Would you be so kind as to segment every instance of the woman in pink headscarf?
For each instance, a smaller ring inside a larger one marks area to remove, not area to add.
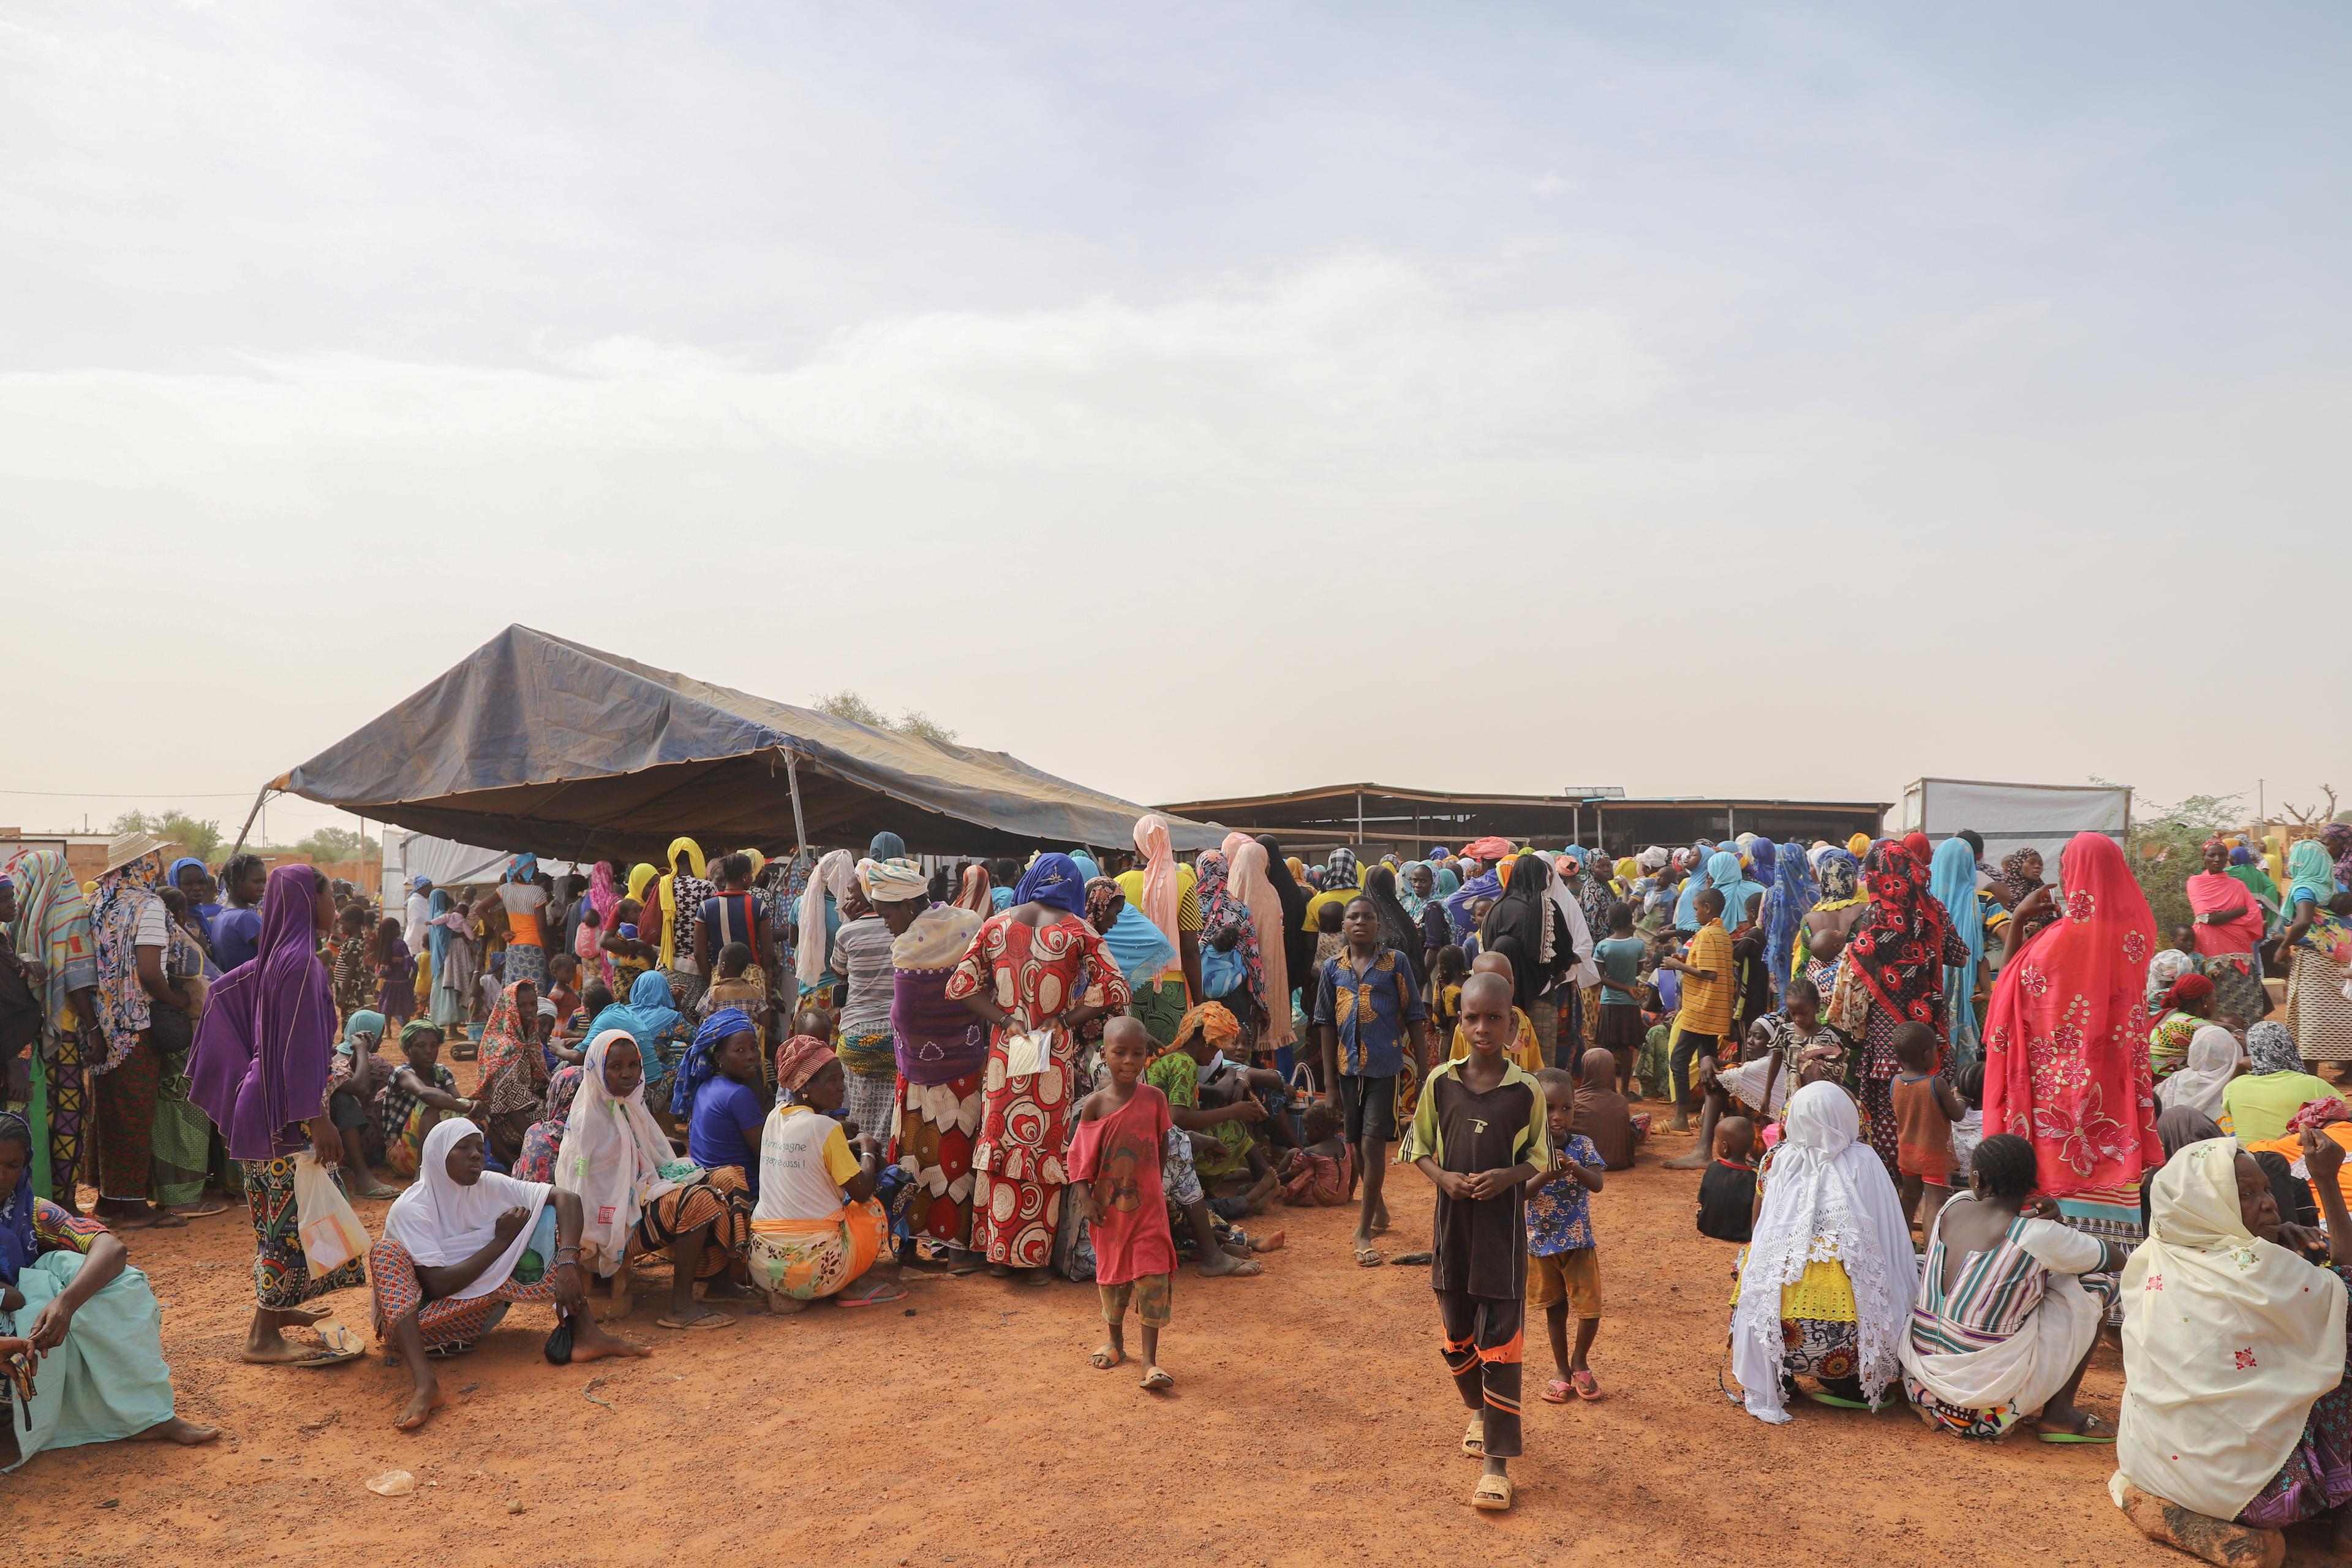
[[[1290,1002],[1292,980],[1287,972],[1284,941],[1285,928],[1280,900],[1267,877],[1267,850],[1249,836],[1236,832],[1228,835],[1222,845],[1228,862],[1232,893],[1250,912],[1252,925],[1256,935],[1265,986],[1258,999],[1267,1016],[1260,1037],[1260,1049],[1277,1050],[1295,1044]]]

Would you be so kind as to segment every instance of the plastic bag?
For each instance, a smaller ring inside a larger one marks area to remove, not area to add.
[[[1033,1076],[1042,1071],[1054,1058],[1052,1032],[1047,1028],[1013,1034],[1005,1042],[1006,1062],[1005,1073],[1009,1079]]]
[[[314,1276],[325,1274],[364,1254],[370,1245],[367,1233],[329,1171],[318,1163],[314,1154],[306,1150],[295,1157],[295,1188],[299,1215],[299,1235],[309,1268]]]

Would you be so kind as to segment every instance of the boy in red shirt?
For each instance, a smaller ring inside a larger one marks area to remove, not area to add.
[[[1109,1082],[1081,1103],[1065,1163],[1072,1190],[1091,1229],[1098,1289],[1109,1338],[1090,1358],[1091,1364],[1105,1371],[1124,1362],[1123,1325],[1130,1299],[1141,1325],[1144,1390],[1171,1388],[1174,1380],[1157,1364],[1159,1331],[1170,1322],[1172,1277],[1178,1263],[1160,1180],[1161,1150],[1171,1121],[1169,1102],[1161,1091],[1140,1079],[1157,1047],[1145,1025],[1130,1016],[1112,1018],[1103,1036],[1102,1051]]]

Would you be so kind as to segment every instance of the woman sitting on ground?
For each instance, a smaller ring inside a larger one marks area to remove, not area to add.
[[[125,1246],[98,1220],[72,1215],[55,1203],[35,1197],[31,1172],[33,1137],[23,1117],[0,1111],[0,1336],[26,1342],[22,1353],[31,1363],[32,1393],[26,1409],[14,1409],[11,1380],[0,1375],[0,1426],[16,1438],[11,1470],[41,1450],[121,1439],[167,1440],[187,1446],[209,1442],[219,1431],[178,1418],[160,1338],[160,1309],[142,1271],[127,1267]]]
[[[579,1194],[588,1215],[582,1237],[582,1261],[590,1273],[613,1280],[613,1298],[622,1313],[628,1311],[625,1263],[644,1253],[669,1250],[673,1267],[670,1309],[657,1325],[670,1329],[725,1327],[735,1320],[694,1301],[694,1283],[706,1280],[706,1297],[738,1294],[726,1277],[740,1267],[749,1236],[751,1206],[748,1183],[732,1168],[707,1172],[677,1156],[646,1107],[642,1061],[635,1041],[625,1028],[600,1034],[590,1045],[555,1164],[555,1187]]]
[[[1960,1436],[1999,1439],[2022,1420],[2032,1420],[2042,1442],[2112,1442],[2113,1431],[2073,1402],[2127,1250],[2025,1212],[2038,1178],[2034,1150],[2023,1138],[2000,1133],[1980,1142],[1970,1159],[1971,1190],[1945,1204],[1929,1228],[1927,1254],[1903,1351],[1906,1386],[1915,1409],[1929,1426]]]
[[[1799,1373],[1813,1376],[1826,1392],[1811,1396],[1821,1403],[1847,1407],[1874,1406],[1901,1370],[1900,1349],[1916,1282],[1916,1262],[1893,1178],[1869,1144],[1858,1142],[1862,1125],[1856,1100],[1838,1083],[1818,1079],[1804,1083],[1787,1101],[1783,1136],[1759,1170],[1753,1239],[1743,1258],[1732,1322],[1732,1366],[1749,1414],[1771,1424],[1789,1422],[1785,1401]]]
[[[675,1119],[688,1129],[688,1158],[705,1171],[732,1170],[742,1177],[755,1203],[759,1191],[757,1151],[766,1119],[760,1094],[762,1078],[756,1028],[748,1016],[737,1007],[723,1007],[704,1022],[680,1067],[671,1109]]]
[[[761,1194],[751,1221],[751,1279],[778,1312],[802,1311],[812,1300],[835,1295],[867,1273],[882,1252],[889,1231],[887,1217],[874,1195],[881,1165],[878,1142],[871,1132],[860,1132],[855,1152],[836,1117],[845,1095],[845,1076],[833,1050],[814,1036],[795,1035],[778,1048],[776,1066],[780,1101],[767,1118],[761,1137]],[[896,1284],[881,1280],[867,1289],[841,1296],[841,1305],[860,1307],[905,1294]]]
[[[2352,1503],[2352,1379],[2347,1346],[2347,1283],[2352,1283],[2352,1223],[2337,1179],[2344,1151],[2315,1130],[2304,1132],[2302,1150],[2326,1218],[2328,1237],[2281,1222],[2272,1186],[2253,1157],[2225,1138],[2189,1143],[2154,1178],[2150,1231],[2123,1274],[2125,1389],[2111,1496],[2145,1534],[2216,1563],[2275,1568],[2284,1554],[2283,1529]],[[2332,1551],[2352,1555],[2352,1514],[2336,1511]]]
[[[2270,1142],[2285,1135],[2289,1122],[2303,1105],[2336,1095],[2334,1086],[2307,1071],[2298,1054],[2294,1037],[2284,1024],[2272,1018],[2250,1026],[2245,1036],[2248,1069],[2224,1085],[2217,1120],[2223,1128],[2247,1144]]]
[[[469,1351],[518,1302],[553,1303],[560,1323],[571,1329],[569,1355],[552,1340],[550,1358],[580,1361],[651,1352],[605,1333],[589,1312],[579,1258],[583,1211],[577,1194],[486,1171],[483,1135],[470,1122],[455,1119],[436,1123],[425,1139],[418,1180],[387,1211],[383,1237],[369,1251],[375,1337],[396,1346],[415,1383],[411,1399],[394,1425],[404,1431],[420,1427],[445,1401],[433,1369],[434,1361]]]

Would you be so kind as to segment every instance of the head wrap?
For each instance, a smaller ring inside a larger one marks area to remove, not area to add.
[[[2063,861],[2063,919],[2002,967],[1995,985],[1986,1024],[1984,1128],[2026,1137],[2035,1144],[2042,1191],[2062,1200],[2087,1189],[2133,1186],[2162,1159],[2152,1104],[2147,1103],[2149,1046],[2143,983],[2156,932],[2147,901],[2113,838],[2084,831],[2068,844]]]
[[[1846,846],[1848,852],[1853,855],[1859,859],[1867,855],[1873,842],[1869,834],[1856,832],[1849,840]]]
[[[1071,856],[1055,853],[1041,854],[1027,868],[1014,890],[1015,904],[1037,902],[1075,916],[1086,914],[1086,886],[1087,879]]]
[[[1173,1048],[1181,1049],[1197,1031],[1213,1048],[1220,1050],[1238,1038],[1241,1032],[1239,1024],[1227,1008],[1215,1002],[1207,1002],[1189,1009],[1182,1016],[1175,1032]]]
[[[2149,962],[2147,973],[2147,1000],[2152,1011],[2175,980],[2193,970],[2195,960],[2191,955],[2176,949],[2168,948],[2157,952]]]
[[[1360,862],[1353,851],[1344,847],[1332,849],[1327,858],[1323,885],[1326,892],[1353,889],[1360,886]]]
[[[795,1094],[808,1083],[823,1067],[836,1060],[835,1054],[824,1040],[806,1035],[794,1035],[782,1043],[776,1051],[776,1075],[780,1090],[787,1094]]]
[[[1264,989],[1264,966],[1251,911],[1231,885],[1229,856],[1222,849],[1202,850],[1196,863],[1196,897],[1201,914],[1202,942],[1229,925],[1236,928],[1238,935],[1233,952],[1242,961],[1250,994],[1254,1000]]]
[[[1171,946],[1179,944],[1180,879],[1165,817],[1151,812],[1137,819],[1132,835],[1138,852],[1145,858],[1142,878],[1141,912],[1158,928]]]
[[[535,853],[524,852],[513,856],[509,873],[509,879],[517,882],[529,881],[536,877],[538,864]]]
[[[1844,1268],[1855,1303],[1859,1379],[1874,1405],[1900,1371],[1899,1356],[1916,1289],[1916,1263],[1898,1197],[1885,1167],[1868,1143],[1858,1142],[1861,1120],[1854,1101],[1840,1085],[1824,1081],[1801,1086],[1791,1094],[1783,1111],[1785,1134],[1778,1146],[1742,1270],[1731,1329],[1733,1366],[1749,1414],[1774,1425],[1788,1422],[1782,1384],[1781,1289],[1801,1280],[1811,1258],[1833,1254]]]
[[[1822,896],[1809,859],[1794,842],[1781,846],[1775,858],[1772,890],[1765,928],[1767,965],[1777,994],[1793,973],[1795,943],[1804,919]]]
[[[177,889],[180,886],[179,879],[183,869],[193,868],[202,872],[208,871],[205,862],[193,857],[183,857],[171,863],[165,875],[165,885]]]
[[[1639,870],[1653,874],[1664,870],[1668,863],[1668,852],[1661,847],[1654,845],[1644,848],[1634,858]]]
[[[2290,914],[2295,900],[2309,898],[2324,911],[2336,892],[2336,871],[2325,846],[2317,839],[2305,839],[2296,842],[2289,851],[2285,867],[2289,883],[2287,902]]]
[[[617,1268],[643,1207],[675,1188],[677,1184],[661,1176],[662,1167],[675,1159],[670,1144],[646,1106],[643,1076],[624,1099],[615,1099],[607,1087],[604,1070],[609,1054],[620,1041],[634,1043],[626,1030],[610,1029],[597,1035],[587,1048],[580,1089],[569,1116],[555,1166],[555,1188],[578,1194],[584,1212],[580,1241],[583,1263],[593,1272],[606,1276]]]
[[[1725,904],[1722,919],[1727,931],[1754,918],[1759,912],[1754,902],[1766,891],[1759,882],[1748,879],[1738,856],[1734,852],[1723,849],[1711,857],[1706,866],[1711,886],[1724,895]]]
[[[2247,1031],[2246,1047],[2251,1073],[2259,1075],[2305,1070],[2293,1033],[2280,1020],[2265,1019],[2252,1024]]]
[[[2352,1108],[2337,1096],[2330,1095],[2305,1101],[2289,1120],[2288,1131],[2294,1132],[2324,1127],[2333,1123],[2352,1121]]]
[[[866,851],[866,858],[879,861],[904,858],[908,857],[908,850],[900,835],[887,830],[874,834]]]
[[[2191,1142],[2166,1163],[2151,1182],[2149,1231],[2123,1270],[2121,1302],[2126,1391],[2115,1458],[2122,1478],[2175,1504],[2220,1519],[2233,1519],[2269,1482],[2302,1440],[2311,1405],[2343,1381],[2346,1287],[2336,1274],[2250,1234],[2238,1195],[2235,1139]],[[2195,1463],[2172,1462],[2178,1454],[2193,1454]]]
[[[2215,990],[2213,982],[2203,973],[2191,970],[2176,978],[2156,1000],[2157,1006],[2168,1012],[2184,1007],[2189,1004],[2211,997]]]
[[[857,880],[870,903],[929,901],[929,879],[911,858],[877,861],[870,858],[860,861],[856,868]]]
[[[420,875],[411,879],[409,888],[412,892],[418,892],[434,885],[430,877]]]
[[[2224,1026],[2209,1024],[2197,1029],[2188,1048],[2185,1065],[2158,1086],[2158,1098],[2167,1115],[2182,1109],[2214,1115],[2221,1106],[2223,1093],[2233,1074],[2240,1050],[2236,1037]],[[2163,1117],[2159,1117],[2159,1137],[2163,1132]],[[2174,1151],[2167,1145],[2168,1157]]]
[[[1977,901],[1975,855],[1965,839],[1954,837],[1935,848],[1930,865],[1930,894],[1945,912],[1949,925],[1962,939],[1969,952],[1966,963],[1943,966],[1944,1012],[1950,1030],[1950,1042],[1962,1058],[1973,1058],[1977,1036],[1972,1001],[1985,951],[1984,924]]]
[[[630,869],[625,885],[627,898],[643,903],[647,889],[660,874],[658,868],[647,863],[638,863]]]
[[[470,1185],[460,1184],[447,1173],[448,1155],[467,1137],[482,1137],[481,1129],[470,1121],[452,1116],[435,1124],[424,1139],[415,1182],[399,1195],[385,1215],[383,1238],[399,1245],[419,1267],[442,1268],[466,1261],[494,1241],[499,1219],[510,1208],[526,1208],[529,1217],[499,1255],[471,1281],[452,1293],[455,1300],[469,1300],[487,1295],[505,1284],[531,1241],[539,1213],[549,1198],[551,1188],[487,1170]]]
[[[1538,996],[1551,985],[1556,955],[1550,901],[1547,896],[1552,880],[1550,868],[1541,856],[1530,853],[1517,858],[1510,884],[1490,907],[1479,931],[1483,951],[1507,956],[1512,963],[1515,1004],[1531,1011]]]
[[[1945,1037],[1943,1008],[1943,955],[1951,919],[1928,890],[1928,869],[1900,844],[1874,847],[1864,867],[1871,904],[1853,927],[1845,948],[1845,963],[1856,979],[1898,1022],[1924,1024],[1935,1030],[1940,1042]]]
[[[310,865],[289,864],[270,871],[266,886],[256,957],[213,984],[191,1048],[189,1099],[222,1130],[232,1159],[266,1161],[292,1152],[309,1141],[294,1125],[317,1115],[324,1099],[336,1035],[336,1013],[328,973],[317,956],[314,912],[322,878]]]
[[[690,1047],[679,1063],[673,1087],[670,1108],[673,1118],[681,1120],[691,1115],[698,1088],[719,1075],[715,1058],[719,1046],[733,1035],[757,1033],[751,1018],[739,1008],[730,1006],[715,1011],[698,1028]]]
[[[1150,921],[1128,903],[1117,882],[1108,877],[1097,877],[1087,883],[1087,917],[1130,986],[1151,983],[1178,963],[1178,950]]]
[[[52,848],[19,851],[7,864],[7,872],[16,890],[16,912],[8,932],[19,956],[45,965],[45,1011],[51,1019],[62,1018],[70,990],[92,984],[97,972],[89,900],[79,882],[71,876],[63,852]]]
[[[552,1184],[554,1160],[561,1149],[563,1131],[583,1077],[583,1068],[577,1064],[566,1064],[557,1068],[551,1076],[541,1118],[528,1129],[512,1173],[520,1181]]]
[[[974,912],[985,918],[994,913],[992,895],[992,882],[987,867],[979,861],[965,866],[961,875],[959,889],[953,900],[956,907]]]
[[[1255,952],[1256,962],[1252,964],[1255,998],[1268,1016],[1260,1044],[1268,1050],[1292,1044],[1295,1037],[1289,999],[1292,988],[1287,968],[1286,910],[1269,873],[1269,853],[1262,843],[1244,834],[1231,833],[1222,845],[1230,866],[1232,897],[1249,915],[1250,934],[1243,940]]]
[[[365,1034],[380,1042],[385,1030],[386,1019],[383,1014],[371,1010],[357,1010],[352,1013],[344,1025],[343,1038],[347,1043],[353,1041],[359,1035]]]
[[[1418,977],[1424,972],[1425,963],[1419,928],[1399,897],[1396,872],[1384,866],[1376,866],[1366,874],[1360,896],[1371,904],[1376,916],[1381,944],[1401,953]]]

